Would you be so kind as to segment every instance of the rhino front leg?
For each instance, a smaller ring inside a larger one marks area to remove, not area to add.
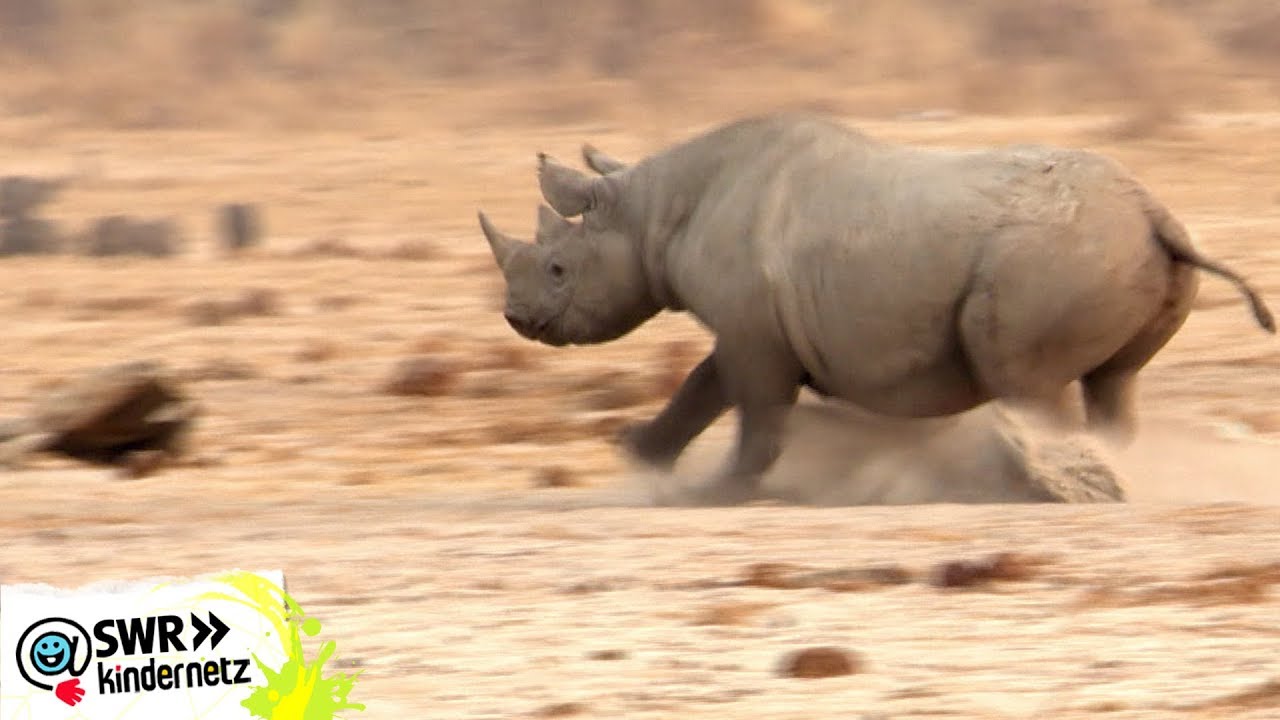
[[[721,362],[721,369],[731,402],[737,406],[739,417],[738,442],[727,469],[713,482],[693,490],[690,498],[695,504],[706,505],[736,504],[747,501],[758,495],[761,479],[781,455],[786,420],[798,396],[800,379],[804,373],[795,363],[769,359],[762,353],[741,356],[742,363],[736,367],[732,362]]]
[[[665,470],[671,468],[685,448],[729,407],[730,403],[721,380],[715,354],[711,353],[693,369],[667,405],[652,421],[627,427],[621,434],[620,443],[631,454],[649,465]]]

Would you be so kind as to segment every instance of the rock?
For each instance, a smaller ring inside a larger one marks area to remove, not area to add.
[[[813,647],[797,651],[783,658],[778,670],[779,674],[786,677],[810,679],[825,678],[853,674],[862,671],[862,661],[856,654],[839,648],[831,647]]]
[[[133,456],[151,451],[160,452],[165,458],[144,454],[133,459],[135,469],[151,472],[166,458],[183,454],[185,440],[198,413],[198,407],[184,395],[158,363],[140,361],[117,364],[97,369],[56,389],[38,402],[22,424],[6,423],[9,439],[0,438],[0,457],[9,467],[19,465],[27,453],[49,451],[92,463],[123,465]]]

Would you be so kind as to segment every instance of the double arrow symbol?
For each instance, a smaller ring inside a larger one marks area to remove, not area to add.
[[[192,642],[192,651],[198,649],[203,641],[212,634],[212,638],[209,645],[209,649],[214,649],[230,631],[229,627],[215,615],[212,612],[208,613],[209,623],[203,621],[193,613],[190,615],[191,625],[197,630]]]

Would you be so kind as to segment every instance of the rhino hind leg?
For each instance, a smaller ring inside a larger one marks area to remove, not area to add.
[[[1113,443],[1122,446],[1132,441],[1137,429],[1135,401],[1138,372],[1160,351],[1182,326],[1189,314],[1198,288],[1198,278],[1195,268],[1185,263],[1174,263],[1171,267],[1168,294],[1158,313],[1115,354],[1102,365],[1086,374],[1081,380],[1089,429],[1103,435]]]

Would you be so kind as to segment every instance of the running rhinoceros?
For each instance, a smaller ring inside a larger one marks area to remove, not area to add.
[[[1198,288],[1197,267],[1231,280],[1244,294],[1259,325],[1274,333],[1273,316],[1252,288],[1237,273],[1199,254],[1182,225],[1119,164],[1090,152],[1028,145],[978,150],[922,149],[878,141],[828,119],[783,114],[733,122],[628,166],[587,145],[583,156],[599,175],[583,174],[539,153],[539,188],[551,208],[540,207],[536,243],[522,243],[499,232],[481,212],[480,223],[507,283],[505,317],[519,335],[551,345],[600,343],[623,336],[662,310],[689,311],[716,335],[714,351],[698,365],[659,416],[624,433],[626,448],[648,463],[668,467],[697,435],[730,406],[739,412],[739,442],[731,464],[706,497],[748,498],[780,452],[784,420],[802,385],[890,417],[948,416],[996,399],[1059,407],[1074,381],[1081,380],[1088,425],[1126,442],[1135,430],[1133,399],[1136,374],[1184,323]]]

